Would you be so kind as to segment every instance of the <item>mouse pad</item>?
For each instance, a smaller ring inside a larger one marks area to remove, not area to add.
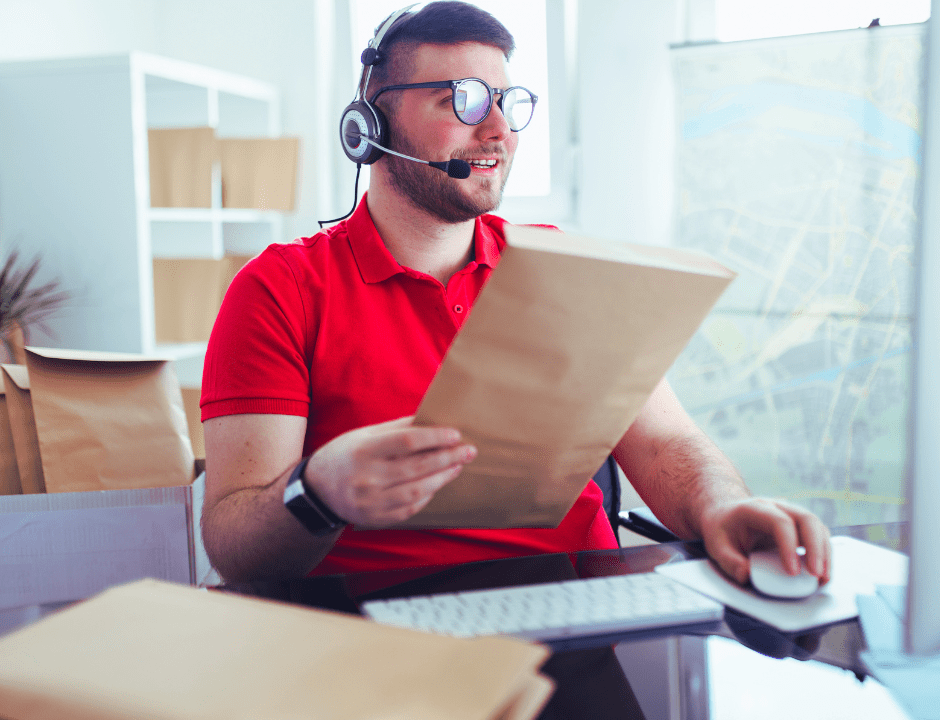
[[[856,598],[858,594],[875,594],[877,585],[906,585],[908,560],[905,555],[849,537],[833,537],[832,542],[832,569],[830,582],[817,593],[803,600],[780,600],[768,598],[749,588],[742,587],[730,580],[709,560],[699,560],[672,562],[658,566],[656,570],[738,611],[756,618],[784,632],[797,632],[858,617]]]

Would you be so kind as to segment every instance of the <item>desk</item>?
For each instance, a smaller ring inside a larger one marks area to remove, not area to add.
[[[803,719],[845,717],[906,718],[881,685],[867,676],[858,656],[865,643],[857,621],[844,622],[803,634],[787,635],[729,609],[722,622],[679,630],[607,635],[552,643],[553,654],[542,671],[557,681],[556,692],[541,718],[572,720],[641,717],[641,707],[649,720],[678,720],[799,717]],[[219,590],[356,614],[364,600],[650,571],[663,562],[704,556],[699,543],[670,543],[613,550],[537,556],[407,570],[330,576],[297,580],[220,585]],[[836,529],[833,534],[845,534],[900,550],[907,550],[906,527],[901,523]]]

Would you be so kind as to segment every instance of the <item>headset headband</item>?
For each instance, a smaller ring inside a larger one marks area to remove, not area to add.
[[[393,13],[382,25],[378,27],[373,38],[369,42],[361,57],[363,68],[358,89],[354,101],[367,99],[365,95],[371,75],[373,66],[382,60],[379,54],[380,45],[386,34],[400,17],[408,13],[415,7],[422,3],[413,3]]]

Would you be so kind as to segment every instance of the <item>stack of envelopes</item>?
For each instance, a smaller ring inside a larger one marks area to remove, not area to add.
[[[552,682],[537,672],[550,652],[545,647],[509,638],[460,639],[380,625],[361,618],[146,579],[112,589],[0,639],[0,717],[10,720],[57,719],[83,720],[160,718],[164,720],[320,718],[334,720],[377,718],[476,720],[521,720],[536,716],[552,693]]]

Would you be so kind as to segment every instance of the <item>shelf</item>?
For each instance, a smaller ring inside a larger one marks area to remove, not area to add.
[[[207,342],[192,342],[188,343],[165,343],[155,344],[154,355],[172,359],[177,377],[181,387],[197,387],[201,386],[203,364],[207,347]]]
[[[151,222],[213,222],[236,223],[259,223],[275,221],[283,215],[279,212],[250,209],[230,208],[150,208],[149,213]]]
[[[165,357],[176,361],[200,356],[204,355],[207,349],[207,342],[189,342],[187,343],[160,343],[156,344],[154,354],[160,357]]]
[[[127,53],[109,57],[0,62],[0,205],[3,209],[0,240],[43,256],[43,279],[62,278],[67,289],[76,293],[76,300],[49,321],[50,333],[58,347],[151,354],[156,351],[174,358],[182,383],[199,385],[206,343],[156,344],[153,257],[221,257],[226,254],[255,255],[273,242],[283,242],[283,218],[281,212],[221,207],[221,179],[216,179],[212,208],[150,208],[149,128],[209,126],[221,137],[277,137],[280,133],[280,100],[276,86],[222,71],[143,53]]]

